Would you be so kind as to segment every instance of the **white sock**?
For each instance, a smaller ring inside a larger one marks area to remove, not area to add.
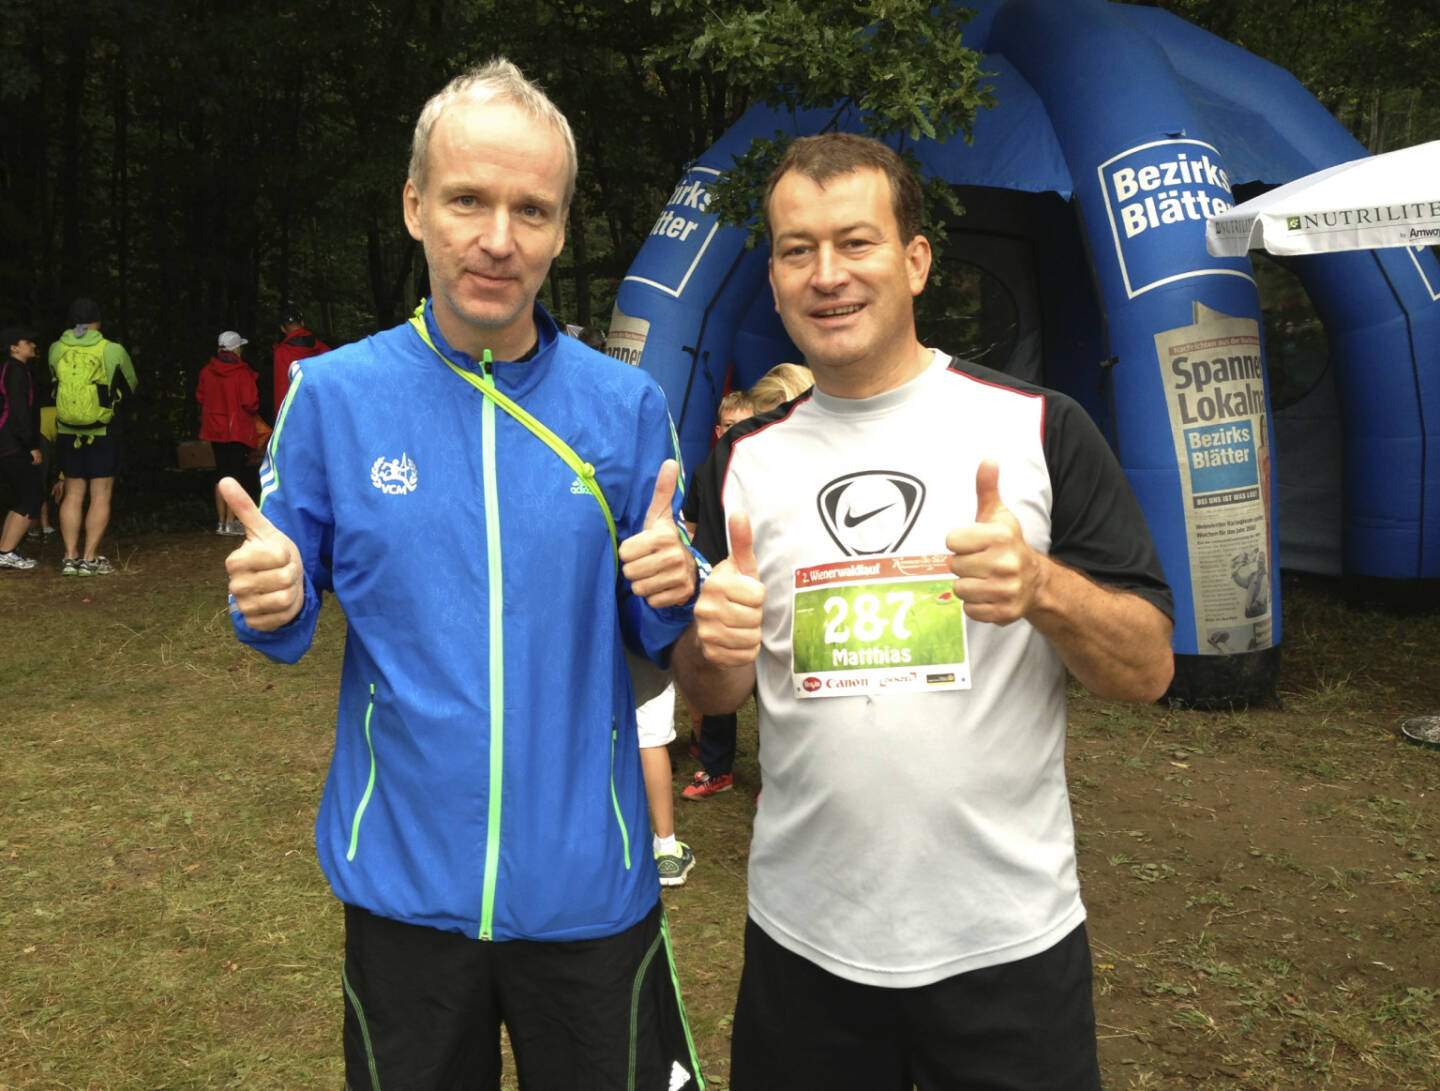
[[[655,855],[668,855],[677,853],[677,840],[675,834],[662,838],[658,834],[653,836],[653,851]]]

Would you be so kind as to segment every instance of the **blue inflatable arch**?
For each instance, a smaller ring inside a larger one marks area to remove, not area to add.
[[[1277,562],[1391,580],[1440,577],[1440,443],[1429,442],[1440,416],[1440,265],[1428,248],[1290,259],[1329,335],[1331,428],[1287,427],[1271,411],[1258,290],[1250,260],[1210,258],[1204,243],[1204,219],[1243,196],[1366,152],[1289,74],[1163,11],[1095,0],[977,0],[964,41],[982,52],[999,105],[976,118],[974,142],[913,145],[924,170],[958,187],[968,212],[951,227],[949,249],[1002,283],[1016,305],[1016,334],[1008,358],[984,361],[1079,399],[1106,432],[1148,518],[1176,597],[1176,698],[1199,706],[1249,701],[1273,694],[1282,634]],[[774,314],[763,249],[745,250],[743,230],[721,227],[708,209],[707,185],[759,136],[863,129],[853,112],[782,113],[756,107],[686,170],[620,289],[611,326],[611,351],[655,374],[670,400],[688,469],[708,453],[716,405],[726,388],[745,388],[777,362],[799,358]],[[1318,496],[1336,512],[1290,545],[1283,533],[1290,495],[1314,512]],[[1318,435],[1337,453],[1335,481],[1310,480],[1322,460],[1288,452],[1286,443]]]

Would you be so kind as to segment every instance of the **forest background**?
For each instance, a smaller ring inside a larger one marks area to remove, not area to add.
[[[128,346],[142,378],[126,439],[132,467],[173,465],[175,442],[195,435],[194,383],[221,329],[237,329],[252,341],[247,354],[263,375],[282,306],[294,303],[332,345],[396,324],[427,291],[423,254],[402,226],[399,203],[414,119],[426,98],[469,64],[503,53],[544,86],[572,121],[580,149],[579,180],[566,247],[540,297],[561,321],[606,326],[617,287],[686,164],[713,143],[751,104],[787,91],[807,104],[861,96],[898,131],[960,133],[989,100],[980,58],[963,46],[963,14],[911,0],[768,0],[540,0],[526,5],[482,0],[244,0],[221,6],[203,0],[0,0],[0,321],[34,325],[46,342],[60,334],[71,297],[92,295],[106,308],[105,334]],[[1435,51],[1440,42],[1440,8],[1412,0],[1166,0],[1156,3],[1293,72],[1373,152],[1440,137]],[[861,29],[878,24],[891,33],[860,37]]]

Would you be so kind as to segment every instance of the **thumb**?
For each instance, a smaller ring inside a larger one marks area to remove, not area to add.
[[[759,579],[758,565],[753,548],[753,534],[748,515],[737,512],[729,517],[728,524],[731,542],[730,557],[740,574]]]
[[[234,478],[226,477],[220,481],[218,487],[221,497],[245,528],[247,540],[257,540],[275,533],[273,525],[260,511],[244,488]]]
[[[997,514],[1005,510],[999,491],[999,464],[992,460],[983,460],[978,466],[976,474],[976,496],[977,506],[975,522],[981,523],[993,520]]]
[[[673,459],[666,459],[661,465],[657,478],[653,495],[645,520],[646,529],[661,521],[672,522],[674,518],[672,505],[678,477],[678,463]]]

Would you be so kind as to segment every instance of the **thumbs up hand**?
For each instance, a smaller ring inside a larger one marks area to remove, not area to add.
[[[694,557],[682,541],[674,519],[672,505],[678,477],[678,462],[668,459],[662,463],[642,531],[621,543],[619,551],[623,574],[630,582],[633,593],[645,599],[651,607],[660,608],[685,604],[694,596],[697,576]]]
[[[976,620],[1005,625],[1026,616],[1048,575],[1045,558],[1025,543],[1018,520],[1004,504],[999,491],[999,465],[992,460],[981,461],[976,474],[977,507],[974,522],[949,532],[945,545],[952,555],[948,565],[957,578],[952,585],[955,595],[962,600],[966,614]]]
[[[245,528],[245,541],[226,558],[230,591],[247,624],[257,630],[268,631],[282,627],[298,614],[303,604],[303,565],[296,545],[263,515],[245,490],[232,478],[223,478],[218,487],[222,498]]]
[[[713,665],[725,667],[738,667],[754,662],[759,653],[765,588],[759,577],[758,565],[754,554],[752,529],[747,515],[735,512],[729,519],[731,555],[714,568],[704,584],[695,608],[695,629],[702,653]]]

